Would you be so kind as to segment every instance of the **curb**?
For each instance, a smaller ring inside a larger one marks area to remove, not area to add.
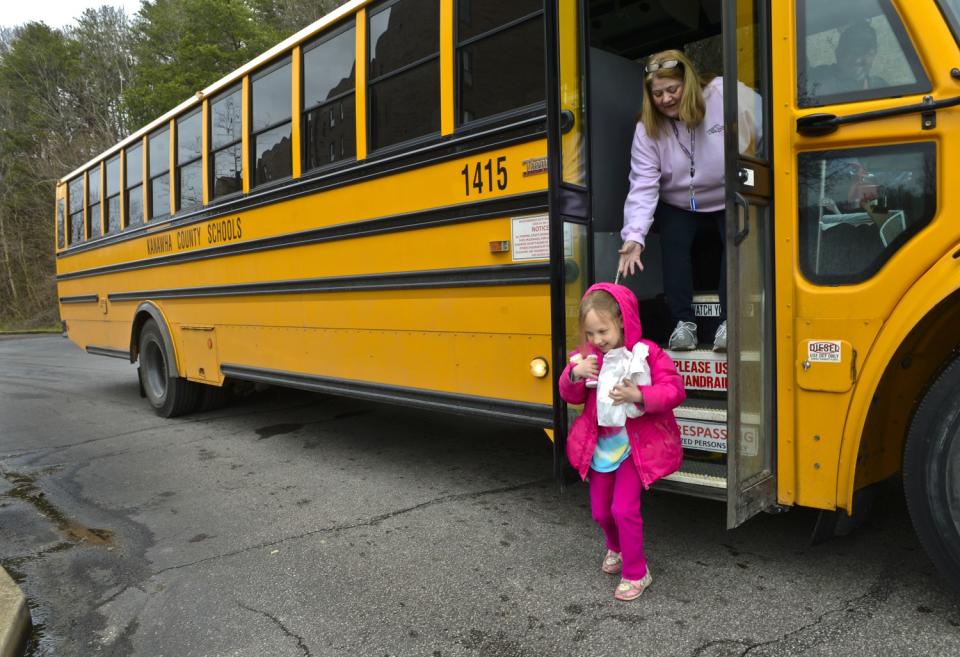
[[[9,576],[4,568],[0,565],[0,657],[18,657],[24,649],[30,626],[30,618],[26,603],[26,598],[14,580]]]

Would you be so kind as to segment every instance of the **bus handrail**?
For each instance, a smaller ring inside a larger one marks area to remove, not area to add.
[[[842,125],[850,124],[921,112],[924,116],[922,129],[932,129],[935,125],[935,120],[932,116],[936,110],[960,105],[960,96],[937,100],[933,100],[931,96],[926,96],[922,102],[903,106],[841,116],[827,113],[816,113],[797,118],[797,132],[808,137],[824,136],[833,133]]]

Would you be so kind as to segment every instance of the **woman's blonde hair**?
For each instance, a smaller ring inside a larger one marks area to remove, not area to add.
[[[666,123],[666,117],[654,106],[651,89],[652,81],[656,78],[675,79],[684,85],[680,103],[679,119],[692,128],[699,126],[705,116],[705,101],[703,95],[704,82],[698,74],[694,65],[681,51],[672,49],[649,56],[646,65],[677,59],[679,65],[673,68],[661,68],[645,75],[645,86],[642,103],[642,109],[639,119],[643,124],[647,135],[654,139],[658,137],[661,127]]]
[[[586,316],[591,311],[605,316],[617,323],[622,335],[624,327],[620,307],[613,295],[603,290],[596,290],[586,295],[581,301],[579,309],[580,335],[583,346],[581,350],[584,354],[588,353],[586,349],[587,341],[584,325]]]

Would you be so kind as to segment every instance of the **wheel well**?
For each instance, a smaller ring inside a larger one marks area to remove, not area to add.
[[[139,358],[139,343],[143,328],[147,321],[152,320],[156,322],[162,335],[167,351],[172,357],[167,360],[168,376],[175,378],[179,378],[176,353],[171,335],[165,319],[160,310],[147,301],[139,307],[135,313],[131,331],[130,354],[130,362],[135,363]]]
[[[944,299],[916,324],[891,359],[874,394],[858,451],[854,489],[858,490],[868,485],[893,476],[901,470],[906,435],[917,407],[923,395],[938,375],[953,359],[960,349],[960,290]]]

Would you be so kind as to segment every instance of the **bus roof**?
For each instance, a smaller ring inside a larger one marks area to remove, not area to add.
[[[146,134],[167,122],[172,118],[200,104],[202,100],[240,80],[246,75],[277,56],[308,40],[315,35],[344,17],[355,12],[374,0],[351,0],[335,10],[302,29],[278,44],[254,58],[239,68],[199,91],[192,97],[184,101],[175,107],[93,158],[60,179],[58,184],[63,184],[89,168],[96,163],[105,159],[141,138]]]

